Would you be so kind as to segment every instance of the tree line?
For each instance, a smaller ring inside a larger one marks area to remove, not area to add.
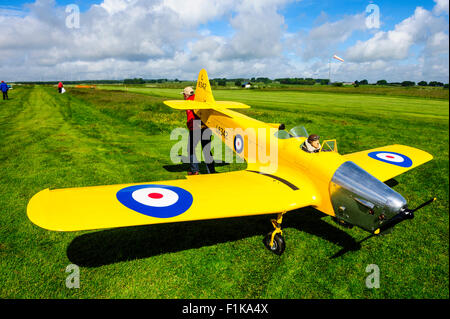
[[[229,79],[225,78],[215,78],[210,80],[211,86],[226,86],[228,82],[232,82],[236,86],[240,87],[246,84],[263,83],[265,84],[276,83],[291,85],[316,85],[314,84],[327,85],[332,84],[335,86],[342,86],[343,82],[338,82],[330,83],[329,79],[297,78],[277,78],[273,80],[266,77],[253,77],[248,79],[242,78]],[[172,80],[166,79],[155,79],[129,78],[131,79],[115,80],[94,80],[72,81],[64,81],[65,84],[80,84],[84,83],[97,84],[124,84],[129,85],[136,84],[176,82],[182,82],[177,79]],[[438,87],[449,88],[449,83],[445,84],[438,81],[421,81],[417,83],[413,81],[393,82],[389,82],[386,80],[379,80],[372,85],[413,87],[411,86],[434,87]],[[59,83],[59,81],[27,81],[23,82],[17,81],[16,84],[39,84],[54,85]],[[362,80],[357,80],[352,83],[355,87],[362,85],[368,85],[370,84],[366,78]]]
[[[389,82],[386,80],[379,80],[374,84],[378,85],[397,86],[402,86],[407,87],[416,86],[416,83],[416,82],[412,81],[394,82]],[[420,86],[441,87],[448,88],[448,84],[445,84],[441,82],[435,81],[425,82],[427,81],[421,81],[417,83],[417,85]],[[359,81],[355,81],[354,84],[356,86],[361,85],[365,85],[369,84],[367,80],[366,79]]]

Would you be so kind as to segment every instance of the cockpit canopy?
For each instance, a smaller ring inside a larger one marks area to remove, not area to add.
[[[309,135],[305,127],[301,125],[297,125],[299,126],[296,126],[289,131],[290,134],[295,137],[308,137]]]
[[[279,130],[275,133],[275,137],[279,138],[280,139],[288,139],[294,137],[307,137],[309,136],[307,131],[305,127],[301,125],[298,125],[293,128],[288,132],[284,130]]]

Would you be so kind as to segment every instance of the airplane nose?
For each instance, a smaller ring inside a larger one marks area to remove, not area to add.
[[[394,213],[396,214],[400,212],[407,206],[407,202],[403,196],[398,193],[394,192],[391,192],[387,197],[385,206],[388,211],[389,209],[389,212]]]
[[[335,172],[330,183],[330,194],[331,200],[337,219],[358,226],[371,232],[377,229],[387,221],[406,210],[407,202],[404,197],[395,191],[387,185],[373,176],[351,161],[342,164]]]

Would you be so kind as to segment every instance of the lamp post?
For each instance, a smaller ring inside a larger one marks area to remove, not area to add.
[[[329,58],[329,83],[327,84],[331,85],[331,58]]]

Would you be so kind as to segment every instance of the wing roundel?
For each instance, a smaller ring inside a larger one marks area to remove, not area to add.
[[[432,155],[424,151],[412,147],[401,145],[391,145],[364,151],[343,155],[345,159],[353,162],[377,178],[382,181],[386,181],[399,175],[409,170],[425,163],[433,159]]]

